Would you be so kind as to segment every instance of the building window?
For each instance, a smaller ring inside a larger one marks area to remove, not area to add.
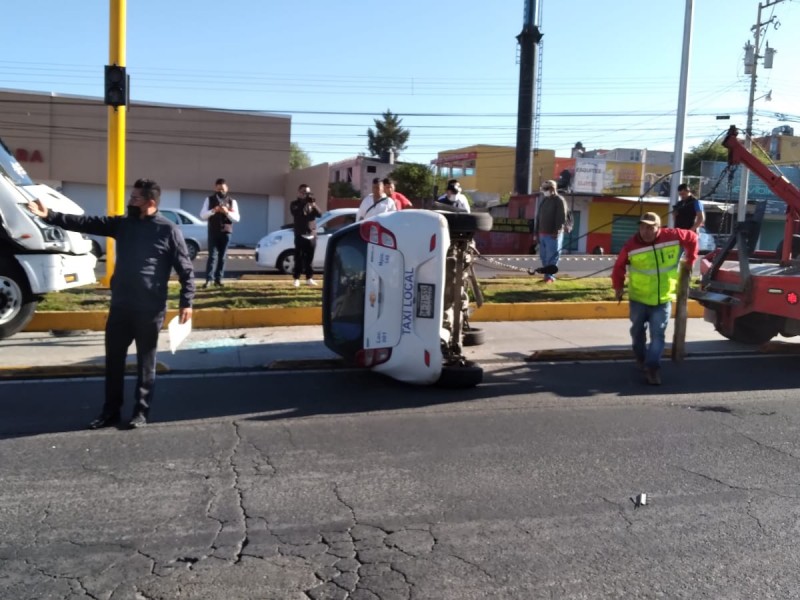
[[[376,173],[377,171],[377,167],[373,165],[368,165],[366,171],[367,169],[367,173]]]
[[[341,176],[341,172],[338,170],[336,170],[335,173],[335,182],[340,182]]]
[[[352,167],[348,167],[347,170],[347,181],[348,183],[352,183],[353,179],[353,171]]]

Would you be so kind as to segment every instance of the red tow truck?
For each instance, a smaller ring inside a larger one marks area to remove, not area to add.
[[[701,264],[701,282],[699,287],[691,289],[689,295],[703,306],[705,320],[713,323],[720,334],[729,339],[748,344],[763,344],[779,334],[786,337],[800,335],[800,262],[792,257],[800,247],[800,191],[784,177],[774,173],[748,150],[737,138],[737,129],[732,125],[722,143],[728,150],[728,165],[743,165],[762,180],[776,196],[787,204],[783,243],[779,247],[780,255],[773,251],[754,251],[760,228],[759,217],[750,220],[740,218],[734,231],[725,246],[704,257]],[[740,215],[745,210],[739,206]]]

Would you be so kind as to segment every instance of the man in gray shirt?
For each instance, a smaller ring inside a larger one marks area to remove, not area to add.
[[[557,193],[556,181],[547,179],[541,186],[541,195],[538,201],[535,231],[535,241],[538,241],[540,257],[543,267],[556,266],[559,262],[565,228],[567,224],[568,214],[568,207],[565,199]],[[544,283],[555,283],[555,276],[551,274],[544,274]]]

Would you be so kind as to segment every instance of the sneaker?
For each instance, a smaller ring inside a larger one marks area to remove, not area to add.
[[[656,386],[661,385],[660,370],[657,368],[647,368],[645,372],[646,376],[646,380],[648,384]]]
[[[312,286],[316,286],[318,285],[316,281],[312,278],[308,278],[310,279],[307,279],[307,285]]]
[[[218,281],[214,283],[215,287],[224,287],[225,285],[222,281]]]
[[[206,281],[202,287],[204,288],[202,289],[208,289],[211,285],[211,281]]]
[[[147,420],[144,414],[140,413],[133,416],[128,425],[129,429],[136,429],[145,427],[147,424]]]
[[[109,413],[101,413],[99,416],[89,423],[88,429],[93,430],[115,426],[120,423],[120,417],[119,413],[107,414]]]
[[[295,279],[293,284],[295,288],[300,286],[300,282],[299,279]]]

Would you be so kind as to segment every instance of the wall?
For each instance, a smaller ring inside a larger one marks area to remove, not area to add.
[[[164,189],[212,189],[215,178],[224,177],[229,181],[231,188],[243,193],[282,197],[289,159],[290,119],[282,116],[228,112],[188,107],[148,104],[134,104],[127,113],[126,186],[141,177],[155,179]],[[23,165],[34,180],[58,180],[104,185],[107,179],[107,122],[108,108],[97,98],[67,97],[33,93],[0,92],[0,136],[13,149],[38,150],[43,158],[42,162],[27,162]]]

